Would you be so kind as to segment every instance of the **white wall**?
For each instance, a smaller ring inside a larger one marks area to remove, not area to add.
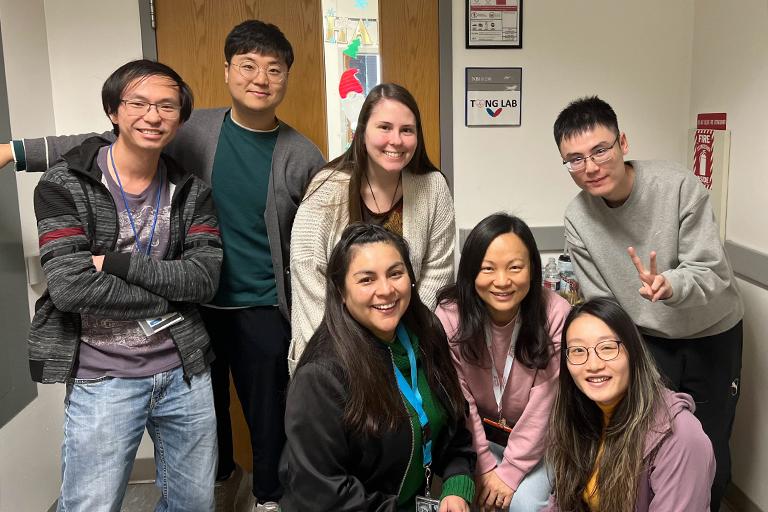
[[[110,125],[102,110],[100,98],[101,84],[111,72],[126,61],[141,57],[138,5],[135,1],[111,0],[24,0],[0,0],[0,16],[12,136],[26,137],[109,129]],[[59,491],[64,385],[38,385],[38,397],[11,421],[0,430],[0,511],[45,511],[55,501]],[[32,205],[32,193],[38,176],[17,175],[25,256],[37,254],[37,236]],[[37,286],[29,289],[30,309],[43,288]],[[138,456],[152,457],[151,447],[145,443]]]
[[[768,254],[768,230],[765,225],[765,206],[768,201],[768,174],[765,170],[768,124],[765,117],[768,112],[768,4],[765,0],[745,0],[729,3],[712,0],[696,0],[690,111],[690,125],[694,126],[696,114],[703,112],[726,112],[728,128],[732,130],[726,238]],[[768,510],[768,488],[765,483],[768,472],[768,436],[764,434],[768,419],[765,392],[768,388],[768,353],[764,342],[768,327],[768,290],[740,281],[746,307],[744,323],[745,331],[741,394],[732,441],[734,482],[761,509]]]
[[[765,227],[763,211],[768,193],[768,174],[763,170],[768,127],[765,116],[768,111],[768,2],[761,0],[745,0],[729,5],[713,0],[697,0],[696,4],[690,124],[694,127],[696,115],[701,112],[726,112],[728,116],[728,128],[732,131],[727,227],[727,238],[768,253],[768,231]]]
[[[464,1],[453,0],[453,95],[455,203],[458,227],[469,228],[492,211],[508,210],[521,216],[532,226],[561,225],[565,206],[578,190],[563,167],[552,134],[552,126],[558,113],[570,101],[580,96],[597,94],[612,104],[618,115],[620,126],[628,135],[632,157],[683,160],[689,101],[693,15],[693,0],[632,2],[605,0],[572,1],[568,0],[531,1],[524,3],[523,50],[465,50]],[[522,67],[522,127],[468,128],[464,126],[465,67]]]
[[[111,125],[103,111],[101,101],[101,88],[104,81],[117,67],[128,61],[142,57],[138,2],[121,0],[79,0],[73,1],[45,0],[46,19],[50,20],[47,26],[54,107],[57,133],[68,134],[111,129]]]
[[[0,430],[0,510],[47,510],[58,494],[60,468],[57,455],[60,449],[64,386],[38,386],[38,397],[12,420]],[[31,0],[24,2],[1,0],[0,6],[6,81],[8,90],[11,127],[13,134],[27,135],[53,132],[55,128],[53,115],[51,87],[43,0]],[[37,179],[17,179],[20,206],[31,212],[31,191]],[[25,226],[34,228],[34,218],[30,221],[26,218]]]

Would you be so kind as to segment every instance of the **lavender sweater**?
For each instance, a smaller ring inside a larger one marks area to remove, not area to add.
[[[695,406],[691,397],[687,394],[665,390],[664,394],[667,410],[657,411],[655,425],[646,435],[644,452],[645,466],[638,483],[638,495],[635,508],[636,512],[708,512],[710,508],[710,489],[715,475],[715,461],[712,445],[693,413]],[[549,505],[542,512],[560,512],[552,497]]]
[[[451,343],[451,351],[461,386],[470,408],[467,426],[473,436],[473,445],[477,453],[476,475],[483,474],[496,468],[496,475],[515,491],[523,479],[540,461],[545,450],[544,439],[557,384],[559,369],[561,335],[563,322],[570,309],[569,303],[556,294],[546,289],[544,293],[547,300],[548,333],[552,341],[552,356],[547,367],[540,370],[528,368],[515,359],[502,398],[502,411],[508,422],[515,422],[503,455],[503,461],[497,466],[496,460],[490,449],[482,425],[481,416],[497,416],[497,408],[493,391],[491,370],[467,363],[461,356],[459,344]],[[459,312],[454,304],[441,304],[436,311],[449,339],[453,340],[459,328]],[[511,332],[502,338],[505,329],[493,329],[492,346],[503,345],[502,349],[505,354]],[[496,355],[499,351],[494,350],[494,360],[503,367],[504,362]]]

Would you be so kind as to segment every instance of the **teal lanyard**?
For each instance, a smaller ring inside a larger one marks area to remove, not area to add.
[[[405,349],[407,353],[410,365],[410,370],[411,384],[409,385],[399,368],[393,363],[394,370],[399,388],[404,397],[417,413],[421,427],[422,433],[423,465],[427,466],[431,464],[432,458],[431,454],[432,442],[428,418],[423,406],[423,400],[418,388],[417,365],[414,350],[407,332],[401,323],[399,324],[396,331],[399,342]]]

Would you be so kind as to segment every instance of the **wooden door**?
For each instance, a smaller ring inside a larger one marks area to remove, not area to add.
[[[171,66],[190,84],[195,96],[195,106],[199,108],[230,106],[231,101],[224,79],[224,43],[226,36],[235,25],[247,19],[258,19],[278,25],[292,45],[295,57],[290,73],[286,97],[278,110],[278,116],[313,141],[323,153],[327,153],[324,85],[320,77],[324,77],[321,16],[319,0],[160,0],[155,0],[157,49],[158,60]]]
[[[382,67],[382,76],[384,81],[398,83],[406,87],[416,99],[422,118],[422,122],[427,151],[433,164],[440,167],[439,61],[438,0],[379,0],[380,32],[380,48]]]
[[[201,0],[155,0],[156,32],[158,59],[176,69],[194,90],[196,108],[229,106],[230,98],[224,79],[224,40],[230,29],[243,20],[254,18],[276,24],[293,45],[295,60],[291,70],[286,98],[278,109],[278,116],[308,137],[327,155],[322,18],[320,0],[220,0],[216,2]],[[428,154],[435,165],[440,163],[438,0],[379,0],[380,47],[383,80],[400,83],[410,90],[419,104]],[[231,386],[233,429],[236,461],[247,470],[251,470],[252,461],[248,433],[235,392]]]

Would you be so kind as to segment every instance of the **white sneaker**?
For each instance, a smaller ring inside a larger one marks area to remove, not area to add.
[[[275,502],[267,502],[260,504],[254,504],[253,512],[279,512],[279,504]]]

